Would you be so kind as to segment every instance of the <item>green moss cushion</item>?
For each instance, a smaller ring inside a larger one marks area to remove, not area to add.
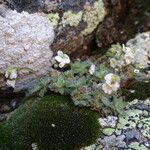
[[[80,148],[84,146],[89,145],[95,142],[99,135],[98,114],[87,109],[77,109],[72,103],[69,97],[65,97],[53,95],[49,95],[51,96],[47,96],[40,100],[31,100],[27,102],[17,110],[14,113],[6,123],[4,127],[8,133],[5,134],[9,135],[8,142],[5,146],[7,145],[8,150],[28,150],[32,149],[33,143],[37,146],[39,150],[72,150]],[[0,149],[3,150],[1,147],[0,145]]]
[[[1,122],[0,124],[0,150],[9,150],[10,149],[9,146],[10,142],[11,144],[11,140],[10,137],[11,137],[9,132]]]

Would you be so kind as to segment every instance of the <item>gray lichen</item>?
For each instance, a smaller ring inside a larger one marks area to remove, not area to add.
[[[114,127],[110,127],[111,123],[107,124],[101,121],[100,124],[102,128],[102,132],[103,134],[95,145],[93,149],[91,150],[101,150],[99,149],[107,150],[111,150],[122,149],[126,148],[127,149],[144,150],[148,150],[150,147],[149,141],[150,133],[149,134],[150,129],[150,125],[149,110],[145,109],[144,111],[144,108],[146,108],[150,106],[150,99],[147,99],[142,102],[139,100],[135,100],[129,103],[126,108],[125,114],[122,116],[118,116],[118,121],[116,126]],[[141,103],[146,106],[141,110],[134,106],[136,105],[140,105]],[[105,121],[108,120],[106,117]]]

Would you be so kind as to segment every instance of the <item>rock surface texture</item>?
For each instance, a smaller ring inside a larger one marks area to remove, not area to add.
[[[128,0],[124,1],[120,0],[104,0],[105,7],[107,12],[107,14],[104,19],[102,23],[100,24],[99,25],[96,32],[96,40],[98,47],[103,48],[105,47],[106,48],[110,46],[111,44],[119,42],[119,43],[123,43],[127,41],[128,39],[133,38],[136,33],[140,31],[140,32],[144,32],[150,30],[150,18],[149,11],[150,11],[148,7],[150,5],[150,1],[148,0],[140,1],[142,0]]]
[[[118,116],[118,121],[114,120],[114,116],[109,116],[109,121],[111,117],[112,122],[110,122],[104,123],[104,119],[105,121],[107,120],[108,121],[108,118],[100,118],[100,124],[103,129],[102,130],[103,135],[98,139],[96,144],[89,147],[87,147],[81,150],[126,150],[124,149],[131,150],[131,149],[138,150],[148,150],[150,147],[150,143],[149,139],[150,135],[149,131],[150,129],[150,120],[149,115],[150,103],[150,99],[145,99],[144,101],[138,100],[136,99],[128,104],[126,108],[125,112],[123,116]],[[113,128],[111,123],[116,121],[116,123],[114,127]],[[142,106],[142,109],[139,107],[136,106]]]
[[[0,71],[4,74],[6,70],[11,67],[22,68],[29,68],[33,70],[34,70],[37,75],[41,75],[45,74],[50,66],[51,65],[49,61],[51,58],[53,53],[52,52],[49,47],[53,41],[54,37],[54,32],[53,28],[48,19],[45,15],[39,14],[38,13],[32,14],[28,14],[27,12],[17,13],[16,11],[8,10],[9,11],[5,12],[5,17],[0,16],[0,36],[1,34],[0,41]]]
[[[124,1],[120,0],[0,0],[0,2],[5,3],[9,8],[17,10],[19,12],[26,11],[32,14],[36,12],[43,12],[48,15],[49,18],[53,24],[55,28],[55,39],[51,47],[54,52],[61,50],[68,54],[71,54],[71,56],[85,58],[85,56],[89,56],[96,48],[96,46],[100,48],[100,54],[103,48],[108,48],[112,44],[119,42],[119,43],[124,42],[132,37],[139,31],[146,31],[150,28],[149,23],[148,7],[150,1],[148,0],[140,1],[142,0],[128,0]]]
[[[135,61],[137,61],[142,64],[143,64],[143,67],[148,67],[148,64],[150,64],[150,59],[149,61],[150,55],[150,31],[148,32],[146,32],[137,34],[137,36],[136,37],[132,39],[127,42],[127,46],[128,46],[135,49],[136,51],[135,57]]]
[[[55,38],[54,42],[52,46],[52,49],[55,53],[59,50],[61,50],[68,54],[70,54],[74,57],[82,57],[83,55],[87,55],[88,52],[89,54],[91,42],[94,38],[94,33],[97,27],[103,20],[107,13],[105,9],[104,2],[103,0],[49,0],[27,0],[29,1],[23,0],[5,0],[8,2],[7,6],[11,6],[9,7],[16,10],[19,12],[26,11],[30,13],[40,12],[44,12],[46,15],[47,13],[50,20],[53,24],[55,28]]]

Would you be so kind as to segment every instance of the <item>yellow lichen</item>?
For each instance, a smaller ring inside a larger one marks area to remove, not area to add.
[[[77,13],[74,13],[70,11],[68,11],[64,13],[62,18],[62,22],[61,23],[64,28],[66,25],[74,26],[74,27],[78,26],[80,22],[82,19],[83,12],[81,11]]]
[[[52,13],[48,14],[48,17],[55,29],[57,27],[58,23],[58,22],[60,18],[58,13]]]
[[[77,13],[71,11],[71,10],[64,12],[62,18],[61,17],[61,22],[59,24],[60,26],[65,27],[68,25],[72,27],[76,27],[81,23],[79,22],[84,22],[86,24],[85,28],[81,31],[81,35],[84,36],[85,36],[92,33],[96,28],[101,21],[103,20],[106,13],[104,5],[103,0],[96,0],[94,4],[92,5],[91,3],[87,2],[84,7],[85,8]],[[50,20],[55,23],[53,20],[58,20],[52,18],[57,18],[57,16],[51,16],[49,13],[49,18],[51,18]],[[59,23],[56,21],[56,25],[57,24]]]
[[[95,2],[94,5],[95,6],[91,6],[89,5],[91,4],[87,3],[84,8],[83,21],[87,23],[87,27],[81,32],[83,36],[84,35],[87,35],[93,32],[94,30],[97,26],[103,19],[106,14],[106,12],[104,6],[103,0],[99,0]]]

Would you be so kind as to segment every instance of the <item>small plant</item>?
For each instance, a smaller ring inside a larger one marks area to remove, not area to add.
[[[112,46],[108,51],[105,56],[100,59],[93,62],[89,60],[81,61],[79,59],[73,62],[70,62],[69,56],[62,53],[60,54],[65,55],[64,60],[64,64],[62,59],[58,56],[55,57],[54,64],[54,69],[50,71],[49,76],[44,80],[46,81],[43,87],[39,83],[31,93],[38,92],[43,96],[45,91],[46,93],[45,86],[52,91],[57,92],[61,94],[70,94],[73,101],[76,106],[84,106],[91,107],[97,110],[105,109],[108,108],[113,110],[118,113],[122,113],[123,109],[125,105],[124,99],[122,96],[122,91],[121,87],[124,86],[121,84],[131,78],[136,78],[142,74],[142,64],[140,64],[133,59],[136,51],[128,47],[118,45],[112,45]],[[61,69],[57,69],[58,68],[57,61]],[[65,64],[65,59],[67,61]],[[70,67],[66,67],[66,65],[69,66]],[[67,68],[63,70],[62,68]],[[59,57],[59,61],[58,62],[58,57]],[[63,63],[63,65],[59,64]],[[60,59],[62,60],[61,63]],[[41,93],[42,90],[42,95]]]
[[[23,71],[26,71],[30,73],[35,73],[35,71],[29,68],[22,68],[14,67],[10,67],[4,72],[0,72],[0,77],[6,80],[6,85],[9,87],[15,88],[17,79],[19,78],[19,73]]]

